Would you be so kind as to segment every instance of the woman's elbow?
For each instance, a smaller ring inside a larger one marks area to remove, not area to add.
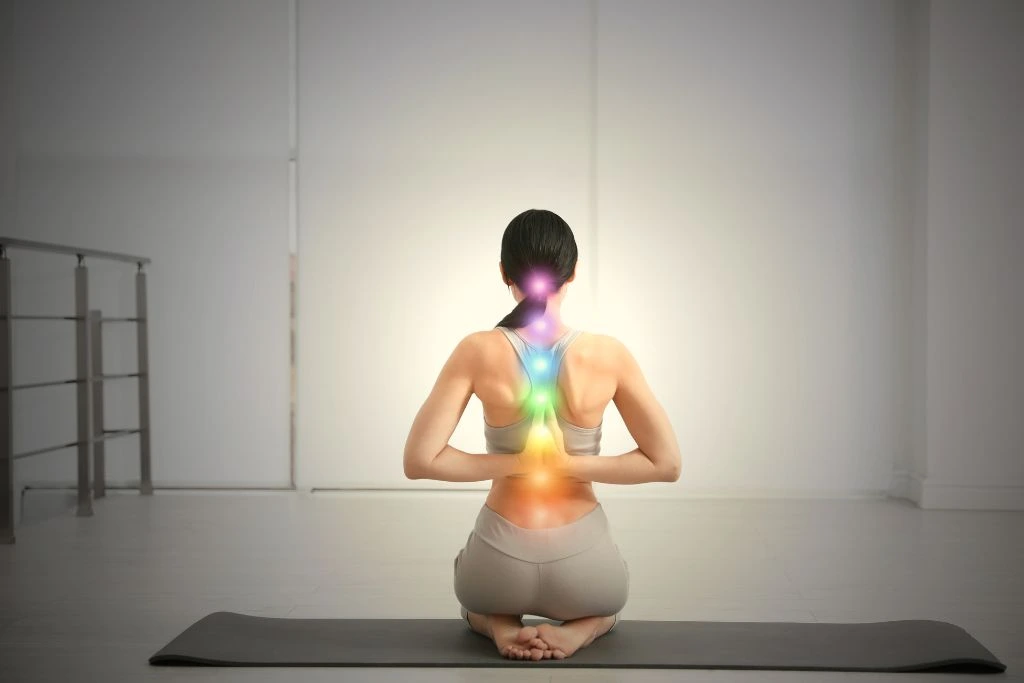
[[[679,480],[681,472],[681,466],[678,461],[663,472],[663,481],[668,482],[674,482]]]
[[[428,478],[425,472],[425,468],[420,460],[412,457],[406,456],[404,459],[404,473],[407,479],[414,480]]]

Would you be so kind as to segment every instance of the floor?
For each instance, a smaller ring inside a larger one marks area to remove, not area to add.
[[[524,670],[528,666],[496,669],[150,667],[146,659],[196,620],[218,609],[277,617],[459,618],[452,586],[453,558],[465,540],[483,498],[483,492],[414,492],[407,494],[196,493],[159,491],[151,497],[115,492],[95,504],[95,517],[79,519],[69,512],[20,526],[16,545],[0,546],[0,680],[21,683],[40,681],[341,681],[823,681],[957,681],[968,678],[1024,681],[1024,512],[923,511],[905,500],[651,500],[620,498],[602,500],[615,538],[631,569],[631,594],[623,619],[848,622],[923,618],[945,620],[964,627],[1009,667],[1002,675],[829,673],[823,672],[715,670]]]

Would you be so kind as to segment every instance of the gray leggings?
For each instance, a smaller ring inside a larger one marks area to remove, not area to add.
[[[593,510],[570,524],[550,528],[530,529],[517,526],[486,505],[482,507],[464,548],[459,551],[454,563],[454,586],[462,617],[468,619],[468,613],[493,614],[535,615],[553,620],[564,621],[590,616],[616,616],[614,628],[629,595],[629,575],[628,566],[612,538],[603,508],[599,502]]]

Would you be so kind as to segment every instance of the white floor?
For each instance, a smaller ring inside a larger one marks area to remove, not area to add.
[[[360,681],[803,681],[1024,680],[1024,512],[923,511],[905,500],[825,501],[604,499],[614,536],[631,568],[631,594],[623,618],[738,621],[862,622],[902,619],[939,619],[964,627],[1009,667],[1003,675],[826,673],[797,671],[528,669],[529,661],[498,669],[150,667],[146,659],[197,619],[218,610],[284,617],[459,618],[452,585],[453,558],[468,536],[483,493],[339,494],[254,493],[250,494],[158,492],[153,498],[115,492],[97,503],[94,518],[76,518],[72,512],[20,527],[16,545],[0,546],[0,681],[23,683],[38,681]]]

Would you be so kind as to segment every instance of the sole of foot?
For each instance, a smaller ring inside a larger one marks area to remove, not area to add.
[[[474,630],[492,640],[503,657],[522,660],[530,659],[535,661],[552,658],[553,654],[544,641],[540,639],[536,627],[523,625],[516,615],[482,615],[470,612],[469,617],[470,623]]]
[[[589,645],[595,640],[609,631],[615,622],[615,616],[591,617],[565,622],[560,625],[546,624],[542,623],[537,626],[538,637],[547,644],[552,653],[552,658],[563,659],[571,656],[577,651]]]

